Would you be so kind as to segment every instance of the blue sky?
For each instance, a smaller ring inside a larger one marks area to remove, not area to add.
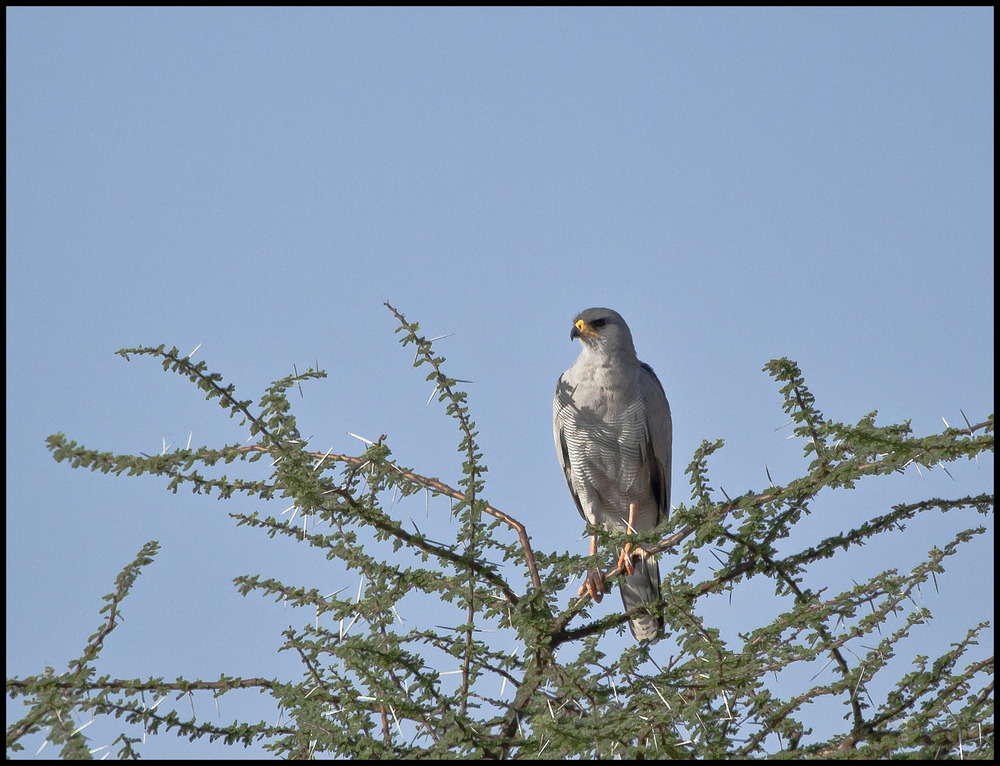
[[[918,434],[994,412],[993,9],[292,9],[7,9],[7,673],[22,675],[67,666],[99,625],[100,598],[145,540],[158,539],[164,551],[140,579],[105,655],[103,670],[118,676],[231,674],[300,677],[292,658],[275,656],[282,628],[309,618],[234,591],[231,577],[255,571],[333,590],[352,584],[302,551],[235,528],[216,499],[163,492],[164,481],[85,474],[50,460],[43,439],[58,431],[99,450],[155,453],[164,445],[233,443],[249,436],[191,386],[148,360],[122,361],[114,350],[143,343],[192,350],[254,401],[268,382],[317,363],[331,374],[295,398],[301,428],[319,451],[361,452],[350,432],[373,439],[384,432],[398,461],[453,484],[461,474],[456,432],[396,337],[387,299],[439,341],[449,374],[466,380],[488,472],[490,502],[525,522],[538,549],[584,551],[583,528],[557,465],[551,437],[551,398],[556,379],[577,355],[568,335],[574,313],[593,305],[613,306],[630,322],[640,358],[653,366],[667,391],[674,417],[674,504],[689,500],[683,469],[701,440],[723,438],[728,446],[712,459],[713,485],[733,495],[766,486],[765,464],[779,483],[805,471],[800,444],[787,440],[777,387],[760,368],[779,355],[798,360],[825,416],[851,422],[878,408],[880,425],[910,419]],[[803,540],[815,539],[908,499],[993,490],[993,456],[940,471],[887,479],[861,501],[835,495],[808,520]],[[924,597],[939,619],[931,633],[942,650],[979,619],[992,619],[992,531]],[[916,521],[892,551],[902,569],[982,517]],[[144,751],[151,756],[193,752],[168,737]],[[856,559],[858,577],[886,561]],[[721,605],[711,619],[735,632]],[[444,500],[418,512],[447,515]],[[282,511],[247,501],[241,510]]]

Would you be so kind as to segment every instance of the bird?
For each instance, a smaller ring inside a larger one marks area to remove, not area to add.
[[[669,405],[664,389],[652,368],[638,359],[630,329],[620,314],[610,308],[589,308],[575,316],[569,338],[580,341],[582,348],[574,364],[560,376],[553,400],[553,429],[557,456],[578,511],[589,525],[628,534],[652,529],[667,519],[670,511],[672,423]],[[660,578],[657,558],[629,542],[622,551],[618,561],[624,572],[621,584],[622,601],[635,640],[652,644],[663,635],[663,619],[644,606],[660,603]],[[608,591],[600,568],[589,569],[579,595],[587,593],[598,603]],[[591,556],[597,557],[597,535],[591,535]]]

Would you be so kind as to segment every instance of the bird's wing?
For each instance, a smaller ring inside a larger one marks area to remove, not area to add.
[[[647,445],[647,455],[651,457],[650,464],[650,485],[652,494],[659,511],[654,526],[668,519],[670,508],[672,448],[672,422],[669,405],[663,387],[649,364],[641,363],[642,372],[639,385],[645,402]]]
[[[640,434],[641,449],[626,450],[632,455],[639,454],[639,463],[634,469],[644,481],[648,476],[649,502],[644,503],[634,521],[635,530],[644,531],[655,527],[668,518],[670,507],[672,424],[669,406],[663,388],[651,367],[641,363],[637,379],[636,402],[641,404],[641,428],[633,428],[632,434]],[[635,573],[622,577],[621,594],[625,612],[633,612],[629,624],[633,636],[640,641],[656,642],[662,636],[664,621],[662,617],[655,617],[643,609],[643,605],[658,603],[660,599],[660,577],[657,557],[647,556],[634,561]]]
[[[553,401],[553,427],[557,456],[571,494],[581,516],[586,521],[593,523],[595,519],[588,519],[578,493],[574,486],[573,474],[574,468],[572,462],[566,429],[568,420],[565,409],[574,406],[572,398],[573,394],[573,389],[564,373],[559,379]]]

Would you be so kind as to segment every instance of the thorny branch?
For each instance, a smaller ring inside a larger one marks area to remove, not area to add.
[[[838,444],[828,448],[815,422],[807,417],[806,438],[810,438],[818,457],[811,474],[784,487],[773,486],[760,494],[749,493],[734,500],[726,496],[726,503],[711,503],[708,497],[711,488],[705,488],[703,508],[710,509],[711,518],[696,519],[644,549],[651,555],[675,548],[700,529],[704,532],[707,524],[713,528],[712,533],[744,547],[744,556],[706,582],[693,586],[688,594],[696,598],[750,571],[759,571],[775,577],[800,598],[804,598],[803,592],[788,572],[794,570],[802,558],[814,557],[830,547],[832,538],[807,551],[782,560],[775,560],[768,548],[772,538],[789,514],[824,486],[838,460],[848,457],[850,470],[857,475],[888,472],[899,467],[901,460],[877,454],[874,460],[868,460],[870,452],[861,457],[851,454]],[[492,757],[504,757],[518,748],[523,714],[541,697],[547,699],[548,691],[541,686],[549,683],[554,669],[556,677],[560,673],[555,654],[562,644],[598,634],[627,621],[629,614],[615,614],[571,630],[569,624],[591,597],[586,591],[560,615],[544,624],[539,633],[540,642],[519,667],[523,674],[520,680],[502,668],[477,660],[477,665],[497,673],[517,688],[515,696],[499,719],[493,721],[498,725],[499,739],[492,735],[485,738],[463,719],[466,714],[465,701],[471,692],[468,685],[471,650],[471,629],[473,614],[470,607],[466,646],[466,660],[461,693],[462,702],[458,717],[451,722],[457,724],[469,741],[477,741],[482,748],[487,740],[498,749],[485,748],[480,751]],[[470,518],[477,519],[479,510],[499,520],[515,531],[520,541],[526,565],[535,591],[541,591],[542,585],[526,527],[516,519],[476,497],[478,460],[474,440],[474,424],[466,418],[461,404],[463,395],[451,390],[452,381],[441,372],[438,360],[430,354],[430,342],[415,335],[416,326],[408,324],[403,316],[392,307],[386,304],[418,345],[418,351],[434,367],[437,383],[435,389],[451,400],[450,414],[457,414],[464,437],[462,447],[467,453],[467,463],[472,469],[467,480],[460,482],[465,492],[450,486],[437,479],[424,476],[386,460],[378,466],[395,474],[406,483],[448,497],[467,505],[473,512]],[[172,362],[212,396],[219,396],[232,412],[240,415],[250,422],[252,432],[262,436],[259,444],[228,447],[220,451],[186,452],[186,458],[213,460],[261,453],[281,458],[292,445],[292,440],[282,438],[284,431],[283,420],[273,434],[263,420],[252,415],[247,402],[238,402],[233,395],[233,387],[222,388],[219,376],[205,375],[200,366],[190,367],[187,358],[181,360],[172,352],[164,354],[162,348],[142,350],[150,353],[157,352],[166,358],[165,368]],[[791,503],[792,509],[771,522],[775,527],[760,540],[760,545],[736,536],[724,529],[723,522],[737,509],[759,509],[777,501]],[[272,682],[257,679],[229,679],[215,684],[198,682],[175,685],[150,682],[149,688],[159,690],[174,689],[187,693],[194,689],[271,688]],[[378,529],[395,535],[404,542],[458,564],[458,557],[449,557],[449,551],[402,531],[387,516],[380,516],[372,522]],[[317,473],[325,460],[339,462],[351,467],[349,472],[356,473],[371,463],[372,457],[330,453],[298,452],[297,456],[313,461],[312,470]],[[852,748],[859,742],[873,737],[872,722],[864,723],[856,700],[852,696],[851,701],[854,706],[854,729],[839,742],[839,748]],[[505,596],[515,606],[520,599],[506,583],[478,561],[462,559],[461,563],[469,568],[470,588],[475,574],[500,585]],[[332,693],[320,676],[319,667],[309,660],[300,643],[289,633],[289,645],[299,652],[312,680],[331,702],[340,703],[337,695]],[[845,541],[863,541],[870,533],[870,528],[883,528],[909,509],[897,506],[892,512],[839,539],[841,545]],[[838,648],[845,639],[834,638],[820,621],[811,626],[819,631],[828,650],[833,653],[845,676],[849,670]],[[390,727],[386,705],[373,699],[367,711],[381,716],[383,734],[387,751],[395,750],[390,741]],[[94,638],[86,654],[97,651],[105,636],[115,627],[117,598],[109,607],[110,614],[106,625]],[[431,734],[435,741],[434,721],[424,710],[420,716],[410,713],[406,717]],[[992,418],[988,421],[960,430],[950,428],[945,437],[961,434],[971,436],[980,429],[992,427]],[[170,467],[159,465],[154,471],[198,484],[202,479],[196,475],[186,477]],[[797,386],[794,393],[799,410],[806,415],[813,412],[811,398],[805,399]],[[404,697],[408,691],[408,683],[390,671],[393,688]],[[102,686],[74,683],[72,690],[114,688],[118,682],[109,681]],[[962,675],[945,691],[950,697],[964,683],[966,676]],[[913,707],[919,698],[919,694],[901,700],[900,707]],[[969,672],[978,672],[992,666],[993,661],[992,656]],[[121,685],[131,689],[144,689],[141,682],[123,681]],[[621,564],[604,576],[611,579],[623,573]],[[980,696],[981,704],[992,692],[993,686],[991,682]],[[435,701],[442,705],[445,701],[430,684]],[[971,504],[979,507],[982,498],[964,498]],[[473,527],[469,547],[474,549],[476,531]],[[383,645],[387,638],[386,629],[381,626]],[[233,483],[228,486],[242,490],[244,486]],[[707,638],[708,634],[697,624],[696,628]],[[343,496],[351,503],[350,495],[344,491]],[[313,726],[312,722],[302,721],[303,726]],[[470,606],[475,592],[470,590]],[[390,707],[394,719],[397,712]],[[253,521],[261,526],[268,523]]]
[[[482,511],[502,521],[517,533],[522,546],[533,585],[537,589],[541,589],[541,583],[526,527],[513,517],[487,503],[482,505]],[[402,468],[393,463],[388,463],[391,469],[412,483],[422,486],[435,494],[444,496],[460,501],[468,499],[464,493],[435,478],[423,476],[409,469]],[[366,457],[343,454],[309,452],[308,455],[319,460],[329,460],[341,462],[358,467],[364,467],[369,461]],[[247,445],[233,449],[235,453],[261,452],[267,454],[275,454],[275,448],[259,445]]]

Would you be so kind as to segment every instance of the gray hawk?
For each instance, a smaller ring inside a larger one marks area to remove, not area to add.
[[[553,402],[553,425],[557,456],[580,514],[588,524],[627,533],[652,529],[668,517],[670,505],[672,424],[669,405],[662,386],[651,367],[637,358],[630,329],[619,313],[607,308],[589,308],[575,317],[569,337],[581,341],[582,350],[574,364],[559,378]],[[625,545],[618,562],[625,571],[620,589],[632,633],[637,640],[652,642],[660,638],[664,622],[642,606],[660,602],[660,578],[657,560],[640,546]],[[598,603],[607,591],[600,568],[589,571],[579,594],[589,592]],[[591,556],[596,555],[597,535],[591,538]],[[640,556],[633,562],[632,553]]]

